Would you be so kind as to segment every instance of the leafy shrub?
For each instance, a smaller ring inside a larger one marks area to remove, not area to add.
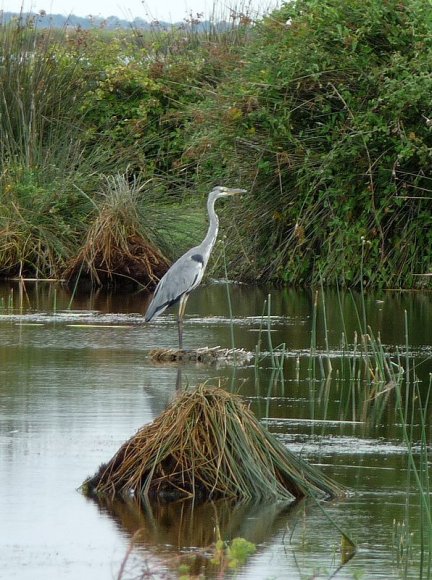
[[[156,29],[152,32],[103,36],[94,31],[85,33],[81,31],[70,38],[71,48],[78,46],[78,51],[87,42],[86,57],[83,61],[83,75],[94,80],[86,95],[83,107],[86,117],[88,143],[91,147],[96,143],[102,143],[117,171],[125,172],[128,167],[149,177],[154,174],[166,175],[176,169],[184,148],[184,126],[188,117],[187,106],[201,101],[207,93],[233,64],[237,45],[225,42],[228,32],[212,39],[187,31],[174,29],[169,32]]]
[[[430,182],[432,134],[430,99],[432,84],[432,6],[418,0],[401,3],[395,0],[297,0],[274,12],[256,27],[255,37],[246,47],[240,66],[215,94],[195,110],[187,153],[199,168],[198,181],[209,182],[215,175],[219,180],[252,185],[252,190],[236,220],[241,234],[233,234],[241,253],[232,250],[240,275],[300,283],[325,280],[329,283],[358,284],[362,278],[371,284],[393,286],[415,286],[425,279],[414,275],[426,272],[432,267]]]
[[[163,182],[161,198],[179,210],[180,191],[207,191],[217,183],[248,187],[251,193],[232,209],[228,258],[242,279],[267,279],[290,283],[369,284],[398,287],[420,286],[429,283],[420,274],[429,272],[432,266],[430,177],[432,142],[432,112],[429,104],[432,85],[432,6],[420,0],[366,0],[299,0],[284,5],[257,24],[238,14],[233,28],[198,33],[194,20],[182,30],[126,31],[36,31],[31,20],[14,22],[0,28],[0,231],[4,234],[0,260],[3,271],[32,271],[52,275],[80,250],[77,243],[91,228],[92,201],[97,200],[102,175],[126,174]],[[173,235],[180,246],[187,240],[177,228]]]

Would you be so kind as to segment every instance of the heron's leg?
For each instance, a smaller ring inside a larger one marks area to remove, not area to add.
[[[183,348],[183,319],[187,300],[189,295],[186,292],[181,298],[179,303],[178,322],[179,345],[179,349],[182,350]]]

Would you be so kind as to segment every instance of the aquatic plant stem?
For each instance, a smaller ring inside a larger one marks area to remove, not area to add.
[[[269,349],[272,363],[272,367],[275,368],[276,364],[275,360],[275,356],[273,346],[271,334],[271,295],[269,292],[267,299],[267,336]]]
[[[230,325],[231,347],[234,352],[235,357],[235,341],[234,330],[233,313],[231,297],[229,285],[226,257],[225,246],[224,240],[222,240],[223,261],[225,278],[225,283],[227,298],[228,308],[230,320]]]

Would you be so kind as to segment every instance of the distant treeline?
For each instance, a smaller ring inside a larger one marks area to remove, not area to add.
[[[190,19],[186,19],[180,22],[171,23],[163,21],[148,21],[137,17],[130,20],[122,19],[116,16],[111,16],[105,17],[89,15],[84,17],[76,16],[72,14],[67,16],[60,14],[49,14],[42,11],[37,13],[31,12],[16,13],[12,12],[0,11],[1,22],[6,24],[13,20],[21,22],[26,25],[29,21],[33,22],[35,27],[40,29],[53,28],[62,29],[66,27],[75,28],[80,28],[86,30],[97,28],[103,28],[107,30],[126,29],[132,29],[151,30],[156,27],[163,30],[168,30],[172,28],[185,28],[192,27],[198,31],[205,31],[215,27],[215,23],[208,20],[195,20],[192,24]],[[226,29],[230,24],[219,21],[216,26],[221,30]]]

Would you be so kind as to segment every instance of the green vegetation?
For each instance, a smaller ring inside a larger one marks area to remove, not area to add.
[[[237,42],[210,42],[211,32],[199,37],[191,25],[186,32],[157,30],[153,32],[125,31],[35,29],[35,18],[4,23],[0,28],[0,84],[2,91],[0,107],[0,271],[3,276],[68,277],[86,273],[95,284],[112,284],[119,275],[121,281],[134,279],[147,285],[154,284],[168,265],[163,259],[163,268],[148,269],[145,264],[162,253],[171,259],[183,247],[195,241],[195,234],[186,231],[172,218],[187,213],[186,223],[194,222],[195,200],[183,198],[191,182],[186,169],[175,169],[185,147],[185,106],[203,98],[206,86],[215,86],[218,77],[235,63],[228,55],[236,50]],[[143,262],[144,268],[116,271],[123,252],[127,261]],[[131,244],[124,241],[138,233],[141,239],[130,257]],[[137,194],[137,184],[147,183],[145,195]],[[100,232],[107,224],[108,205],[111,209],[108,232]],[[199,220],[198,235],[205,225],[203,212]],[[119,176],[123,176],[124,184],[119,188]],[[113,192],[107,196],[107,182]],[[96,235],[99,246],[92,247]],[[119,208],[128,205],[126,213]]]
[[[69,58],[50,31],[45,34],[36,34],[29,25],[26,29],[14,24],[0,28],[0,85],[1,91],[0,114],[0,271],[7,274],[32,274],[44,277],[56,276],[73,251],[73,245],[82,228],[80,220],[85,210],[75,185],[81,184],[85,188],[91,181],[87,167],[90,156],[84,157],[79,138],[79,120],[74,112],[76,101],[82,89],[82,84],[76,61]]]
[[[428,272],[431,266],[430,211],[431,126],[429,120],[431,80],[430,71],[432,8],[423,2],[337,0],[325,1],[304,0],[288,4],[258,25],[245,53],[243,67],[219,87],[213,99],[207,99],[201,108],[204,121],[199,129],[192,127],[191,137],[198,147],[204,140],[211,144],[199,158],[202,175],[208,178],[217,167],[219,180],[239,180],[244,184],[253,184],[249,208],[238,217],[239,228],[251,261],[240,267],[240,273],[288,282],[318,283],[322,279],[331,284],[359,285],[361,276],[370,284],[398,287],[419,285],[425,281],[413,275]],[[365,240],[363,273],[361,268],[362,240]]]
[[[419,0],[365,0],[296,0],[255,23],[244,13],[232,13],[231,25],[220,30],[214,24],[205,31],[192,19],[183,28],[121,31],[35,29],[34,21],[5,23],[0,29],[0,83],[2,91],[0,106],[0,269],[2,274],[62,277],[79,260],[83,239],[90,238],[101,188],[110,176],[127,175],[129,180],[155,181],[158,198],[168,214],[194,214],[194,200],[218,182],[247,187],[249,195],[225,217],[231,242],[226,252],[230,271],[243,280],[268,280],[286,283],[424,287],[430,283],[426,275],[432,268],[430,171],[431,167],[432,125],[430,108],[432,47],[432,6]],[[160,234],[152,249],[172,258],[193,241],[172,223],[169,239]],[[94,283],[113,283],[116,271],[112,277],[91,276]],[[143,213],[142,197],[138,196],[135,213]]]
[[[220,567],[222,570],[226,569],[236,570],[245,564],[249,557],[254,554],[256,550],[256,546],[243,538],[238,537],[233,539],[230,543],[222,540],[217,540],[215,547],[215,553],[212,562]]]
[[[219,540],[204,548],[195,548],[192,552],[170,562],[170,567],[176,569],[175,573],[167,572],[162,573],[159,568],[150,562],[146,562],[139,576],[132,576],[136,578],[164,578],[168,580],[174,578],[181,580],[191,580],[210,577],[219,578],[225,578],[227,574],[232,575],[239,571],[256,551],[256,545],[242,537],[236,537],[229,541]],[[134,549],[139,542],[142,534],[142,529],[136,532],[132,538],[128,549],[122,562],[117,578],[119,580],[130,577],[129,564]],[[202,562],[208,563],[210,574],[204,573]]]
[[[327,348],[319,351],[316,346],[319,341],[329,345],[329,332],[324,295],[316,292],[311,319],[311,336],[310,349],[301,369],[299,360],[296,370],[297,382],[301,371],[307,379],[311,402],[310,417],[326,421],[348,421],[361,423],[364,428],[381,425],[398,425],[400,441],[406,449],[406,479],[404,491],[404,509],[401,518],[393,521],[393,551],[394,561],[402,577],[432,578],[432,517],[430,467],[430,425],[432,377],[429,373],[429,385],[424,385],[418,375],[419,368],[426,361],[416,362],[416,357],[410,349],[410,340],[408,334],[408,316],[405,310],[402,326],[405,332],[405,344],[393,347],[385,346],[368,323],[366,314],[365,293],[351,297],[357,314],[357,327],[351,340],[343,333],[340,340],[340,353],[335,357],[335,351]],[[255,382],[257,394],[267,398],[285,395],[284,377],[290,377],[289,365],[290,357],[286,352],[285,344],[273,346],[271,335],[271,311],[269,306],[267,313],[267,321],[263,315],[262,334],[258,341],[266,342],[267,352],[261,352],[261,344],[256,349],[261,364],[264,357],[270,358],[272,371],[271,378],[260,387],[260,369],[257,363],[255,370]],[[353,554],[354,545],[340,528],[346,555]],[[330,402],[337,392],[337,414],[329,412]],[[342,303],[339,312],[345,328]],[[321,434],[325,433],[326,427],[322,426]],[[336,521],[332,524],[339,529]],[[318,339],[320,330],[323,335]],[[267,302],[270,307],[270,295]]]

